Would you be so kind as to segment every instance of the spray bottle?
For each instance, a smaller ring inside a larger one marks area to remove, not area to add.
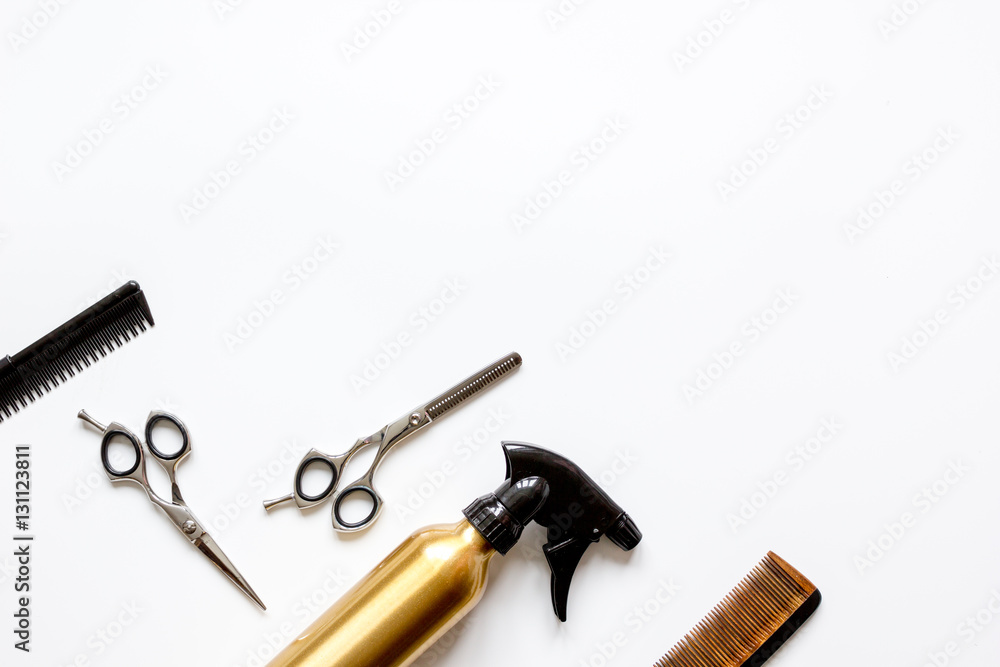
[[[404,667],[411,664],[470,611],[485,594],[488,569],[494,555],[507,553],[517,542],[525,526],[532,520],[547,528],[547,544],[542,548],[551,571],[551,593],[554,611],[565,622],[570,581],[585,551],[604,535],[624,551],[634,549],[642,535],[630,517],[574,463],[557,454],[526,443],[503,442],[507,468],[505,481],[496,491],[476,499],[464,511],[465,518],[457,523],[428,526],[412,534],[272,661],[268,667]]]

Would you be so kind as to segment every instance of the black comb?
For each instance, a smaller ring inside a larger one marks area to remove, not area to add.
[[[131,281],[17,354],[0,359],[0,422],[85,368],[129,341],[154,323],[147,301],[138,283]]]

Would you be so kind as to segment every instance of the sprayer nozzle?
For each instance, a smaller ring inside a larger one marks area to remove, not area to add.
[[[620,519],[606,533],[607,537],[617,546],[625,551],[629,551],[633,549],[638,545],[642,538],[642,534],[634,522],[627,513],[623,513]]]

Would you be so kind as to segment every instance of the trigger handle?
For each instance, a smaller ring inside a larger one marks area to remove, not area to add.
[[[583,555],[592,542],[581,538],[571,538],[555,545],[547,544],[542,548],[551,571],[551,593],[554,612],[561,621],[565,622],[567,618],[568,594],[574,573]]]

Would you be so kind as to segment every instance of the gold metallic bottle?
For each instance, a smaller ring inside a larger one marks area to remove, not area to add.
[[[476,605],[485,592],[489,564],[496,551],[467,519],[457,523],[430,526],[414,533],[343,597],[318,618],[309,628],[270,663],[270,667],[354,667],[371,666],[400,667],[411,664]]]
[[[552,574],[551,594],[556,615],[565,622],[569,583],[584,551],[604,535],[625,551],[636,547],[642,535],[627,514],[572,462],[556,454],[529,444],[504,442],[503,446],[507,464],[507,480],[494,492],[478,498],[464,510],[465,519],[455,524],[435,525],[416,531],[269,663],[269,667],[404,667],[413,663],[481,600],[485,591],[489,566],[496,552],[504,555],[516,544],[526,524],[534,520],[548,529],[548,542],[543,549]]]

